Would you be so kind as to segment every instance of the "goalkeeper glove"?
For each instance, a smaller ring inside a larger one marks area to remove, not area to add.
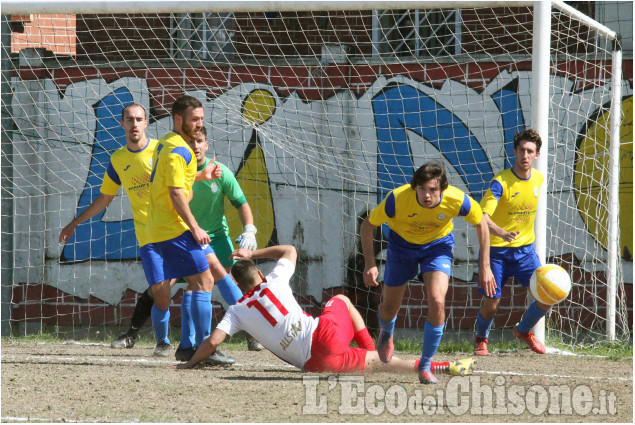
[[[257,249],[257,242],[255,237],[257,230],[255,226],[251,224],[247,224],[243,226],[243,233],[237,238],[236,243],[239,244],[239,248],[241,248],[249,250],[253,250]]]

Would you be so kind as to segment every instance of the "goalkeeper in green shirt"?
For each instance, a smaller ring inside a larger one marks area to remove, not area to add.
[[[243,226],[243,232],[237,240],[238,248],[253,250],[257,248],[255,235],[257,230],[253,223],[252,211],[233,173],[223,164],[217,162],[221,167],[221,177],[213,180],[203,180],[195,182],[192,191],[193,195],[189,205],[191,211],[200,227],[207,232],[211,240],[209,246],[204,247],[205,254],[215,254],[220,262],[210,261],[211,272],[224,300],[232,305],[243,295],[228,273],[235,261],[229,258],[234,249],[228,234],[229,230],[225,216],[225,196],[236,209]],[[151,294],[147,289],[137,302],[129,330],[121,335],[111,343],[111,348],[133,348],[139,330],[150,316],[153,302]],[[202,170],[212,161],[205,156],[208,148],[207,131],[203,127],[202,132],[203,138],[187,142],[197,158],[197,170]],[[176,353],[177,360],[186,361],[193,354],[179,346]],[[253,338],[249,337],[248,346],[251,351],[259,351],[264,348]],[[192,324],[188,317],[182,317],[182,332],[190,333]],[[182,303],[187,304],[191,293],[184,292]]]

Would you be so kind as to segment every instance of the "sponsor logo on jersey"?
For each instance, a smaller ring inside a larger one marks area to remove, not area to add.
[[[518,192],[514,193],[511,197],[512,198],[516,197],[519,193],[520,192]]]

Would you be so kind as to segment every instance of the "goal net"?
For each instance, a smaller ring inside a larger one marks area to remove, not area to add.
[[[148,110],[147,136],[158,139],[171,129],[170,109],[173,101],[186,92],[204,103],[210,157],[214,156],[235,174],[254,213],[258,245],[293,244],[300,255],[291,288],[307,312],[316,316],[332,294],[347,293],[374,330],[380,289],[364,287],[359,224],[389,191],[409,181],[415,169],[430,159],[444,162],[450,183],[480,201],[494,175],[513,164],[512,136],[532,125],[532,53],[534,11],[529,7],[488,8],[481,1],[478,8],[296,11],[172,11],[161,13],[2,15],[2,274],[3,332],[22,334],[50,326],[69,338],[113,326],[127,327],[137,298],[147,287],[139,258],[129,201],[123,190],[103,212],[78,226],[69,242],[58,244],[59,231],[97,197],[111,153],[127,143],[120,122],[122,109],[132,101]],[[572,274],[572,294],[546,317],[548,334],[564,344],[592,343],[606,339],[608,306],[614,306],[617,339],[629,339],[632,310],[632,58],[621,76],[612,61],[617,44],[587,19],[552,9],[549,84],[547,195],[546,262],[560,264]],[[456,218],[453,272],[446,302],[447,328],[471,337],[481,298],[477,292],[478,242],[473,227]],[[397,319],[397,329],[420,334],[428,311],[422,283],[411,281]],[[526,289],[510,281],[505,287],[494,327],[503,330],[517,324],[526,307]],[[620,119],[619,158],[619,229],[610,235],[611,123]],[[381,228],[374,237],[381,281],[387,244]],[[242,227],[234,206],[225,202],[231,238],[236,239]],[[612,78],[621,90],[621,117],[612,115]],[[173,316],[179,326],[181,284],[174,289]],[[618,238],[618,259],[611,270],[608,253],[614,236]],[[610,270],[617,275],[615,300],[608,289]],[[216,320],[226,306],[215,290]]]

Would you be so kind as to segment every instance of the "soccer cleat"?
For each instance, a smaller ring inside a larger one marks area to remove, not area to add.
[[[524,341],[525,341],[531,350],[539,354],[543,354],[546,352],[546,348],[543,343],[539,341],[531,331],[525,332],[521,332],[517,329],[518,323],[514,328],[513,332],[515,337]]]
[[[203,361],[203,364],[213,366],[229,366],[237,362],[235,359],[229,356],[224,355],[218,349],[207,358],[207,359]]]
[[[438,379],[429,371],[419,370],[418,374],[420,382],[420,383],[425,384],[434,384],[438,383]]]
[[[475,337],[474,340],[474,354],[480,356],[487,356],[489,355],[488,348],[488,338]]]
[[[377,343],[377,347],[378,355],[382,363],[388,363],[392,358],[394,351],[393,339],[393,335],[384,332],[380,332]]]
[[[464,359],[456,361],[451,362],[449,370],[450,375],[455,376],[459,376],[470,375],[472,372],[473,366],[475,362],[473,358],[467,358],[469,359]]]
[[[128,332],[124,332],[111,342],[111,348],[118,349],[129,348],[133,348],[136,342],[136,338],[128,334]]]
[[[260,351],[264,350],[264,346],[252,337],[249,337],[248,342],[248,350],[251,351]]]
[[[175,353],[175,358],[177,361],[186,362],[190,360],[193,356],[197,350],[193,347],[187,348],[186,349],[182,348],[180,344],[179,345]]]
[[[154,356],[162,357],[166,357],[169,355],[171,347],[169,343],[161,342],[156,345],[154,352]]]

